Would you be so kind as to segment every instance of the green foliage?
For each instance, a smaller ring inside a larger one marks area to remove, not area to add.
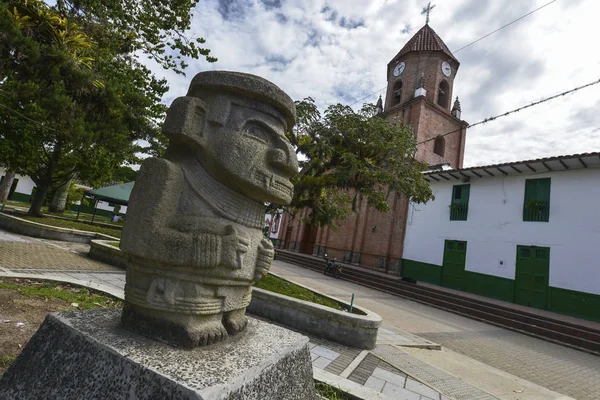
[[[67,197],[66,206],[68,207],[77,203],[77,202],[82,201],[83,196],[86,189],[81,187],[76,187],[75,183],[73,182],[72,181]]]
[[[82,222],[76,222],[71,220],[65,219],[61,219],[49,217],[38,217],[26,215],[19,215],[20,218],[26,219],[30,221],[53,226],[58,227],[67,228],[86,231],[99,233],[107,235],[118,238],[120,238],[121,234],[121,230],[108,228],[100,226],[90,224]]]
[[[265,290],[285,295],[298,299],[303,300],[322,305],[339,310],[343,310],[339,303],[328,298],[317,294],[309,290],[285,280],[267,273],[260,281],[255,282],[254,286]]]
[[[72,303],[77,303],[79,309],[110,308],[117,308],[122,306],[122,301],[103,295],[98,294],[86,288],[76,287],[58,282],[46,282],[36,285],[30,283],[12,282],[0,282],[0,289],[9,289],[16,290],[21,294],[28,297],[41,297],[51,299],[60,299]]]
[[[344,392],[339,389],[325,383],[321,382],[315,382],[315,388],[317,393],[329,400],[344,400],[353,399],[354,397],[347,396]]]
[[[536,200],[530,200],[526,202],[525,207],[527,209],[533,212],[539,212],[544,211],[547,207],[547,202]]]
[[[16,356],[10,355],[6,355],[0,358],[0,367],[4,368],[8,368],[14,361],[16,358]]]
[[[184,59],[189,58],[199,59],[201,55],[209,62],[217,62],[216,58],[210,56],[210,50],[200,46],[205,43],[205,39],[200,37],[192,39],[185,36],[185,32],[191,27],[192,11],[200,0],[142,1],[114,0],[109,1],[87,0],[57,0],[56,9],[61,15],[74,20],[81,25],[93,24],[93,29],[88,30],[93,40],[103,42],[106,46],[118,49],[120,53],[131,55],[141,53],[160,64],[163,68],[173,70],[181,75],[187,66]]]
[[[30,210],[31,214],[40,215],[43,201],[47,194],[63,184],[74,175],[93,186],[101,186],[108,182],[120,165],[139,162],[136,153],[161,154],[166,140],[159,130],[167,108],[160,101],[167,88],[166,81],[157,79],[140,60],[142,56],[156,61],[164,67],[182,74],[186,57],[206,57],[209,62],[215,61],[206,50],[198,46],[204,40],[188,41],[182,33],[190,27],[191,11],[198,1],[143,2],[83,0],[73,1],[58,1],[53,7],[40,0],[11,0],[0,4],[0,148],[0,158],[2,165],[32,178],[38,189]],[[143,148],[137,144],[142,140],[149,142],[151,147]]]
[[[130,182],[135,181],[137,175],[137,171],[132,169],[131,167],[125,166],[121,166],[117,168],[113,174],[113,180],[117,182],[126,183]]]
[[[386,212],[390,209],[389,201],[394,192],[404,195],[414,202],[423,203],[433,198],[432,191],[422,175],[427,165],[415,160],[416,148],[414,136],[410,127],[402,124],[394,124],[375,116],[375,106],[366,104],[356,113],[351,107],[338,104],[329,106],[322,115],[310,97],[297,103],[298,119],[294,132],[288,133],[291,142],[306,160],[300,162],[301,172],[294,180],[295,190],[292,208],[298,210],[308,207],[311,211],[307,223],[322,225],[332,225],[337,221],[347,218],[350,213],[357,210],[362,199],[379,211]]]

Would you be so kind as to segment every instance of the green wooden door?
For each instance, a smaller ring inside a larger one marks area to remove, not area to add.
[[[542,309],[546,309],[548,304],[549,276],[549,262],[550,248],[546,247],[528,246],[517,246],[516,280],[515,303]]]
[[[442,272],[442,286],[453,289],[460,290],[465,290],[465,268],[466,256],[467,242],[465,241],[446,240],[445,242]]]

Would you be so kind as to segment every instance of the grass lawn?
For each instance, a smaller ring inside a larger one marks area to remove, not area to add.
[[[31,205],[29,203],[10,201],[5,202],[7,203],[1,203],[0,206],[1,208],[2,204],[5,204],[7,206],[11,206],[24,208],[29,209]]]
[[[80,213],[78,218],[81,222],[81,220],[90,221],[94,218],[94,222],[102,222],[117,225],[123,226],[124,222],[121,220],[117,222],[112,222],[109,217],[101,215],[95,215],[95,218],[92,214],[84,213]],[[76,211],[72,211],[67,209],[62,214],[49,212],[47,205],[41,208],[42,213],[46,214],[50,216],[55,216],[65,218],[69,218],[75,220],[78,214]],[[27,210],[31,207],[30,203],[10,201],[5,202],[7,203],[0,203],[1,208],[3,204],[9,207],[19,207]]]
[[[349,400],[355,397],[350,397],[346,395],[343,391],[339,390],[339,389],[325,383],[319,382],[315,382],[315,388],[317,392],[322,396],[329,400]]]
[[[78,309],[113,308],[122,307],[122,301],[102,294],[92,290],[59,282],[45,281],[38,282],[26,279],[15,279],[14,281],[6,280],[0,281],[0,289],[9,289],[18,291],[22,295],[26,297],[40,297],[44,299],[60,299],[70,303],[76,303]]]
[[[27,279],[1,279],[0,284],[0,304],[2,304],[2,316],[0,334],[0,376],[4,373],[39,327],[49,312],[64,311],[72,311],[97,308],[115,308],[122,307],[122,301],[89,289],[58,282],[38,281]]]
[[[117,229],[113,229],[85,223],[62,219],[54,218],[50,216],[40,217],[34,217],[26,215],[14,215],[16,216],[30,221],[44,224],[58,227],[75,229],[80,230],[100,233],[119,238],[121,237],[121,231]]]
[[[317,294],[311,291],[287,281],[269,274],[268,274],[258,281],[253,286],[266,290],[299,299],[322,305],[342,311],[344,310],[340,304],[326,297]]]

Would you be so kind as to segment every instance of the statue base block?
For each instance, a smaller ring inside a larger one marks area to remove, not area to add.
[[[121,309],[55,313],[50,314],[13,364],[0,379],[0,398],[13,399],[215,399],[274,399],[315,399],[315,392],[307,337],[272,324],[251,318],[245,331],[222,342],[209,346],[188,350],[176,348],[133,333],[123,328],[120,322]]]

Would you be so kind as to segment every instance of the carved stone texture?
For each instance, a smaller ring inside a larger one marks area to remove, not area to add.
[[[269,81],[254,75],[224,71],[210,71],[197,74],[193,79],[186,97],[176,98],[168,112],[162,131],[171,139],[164,159],[155,158],[144,160],[132,192],[121,240],[121,248],[128,256],[125,302],[122,319],[125,326],[140,333],[171,344],[190,348],[214,343],[243,330],[247,323],[245,310],[251,299],[251,285],[269,270],[274,253],[273,246],[262,234],[264,222],[264,202],[289,204],[294,192],[289,178],[298,172],[297,156],[284,134],[292,128],[295,118],[295,104],[283,91]]]

